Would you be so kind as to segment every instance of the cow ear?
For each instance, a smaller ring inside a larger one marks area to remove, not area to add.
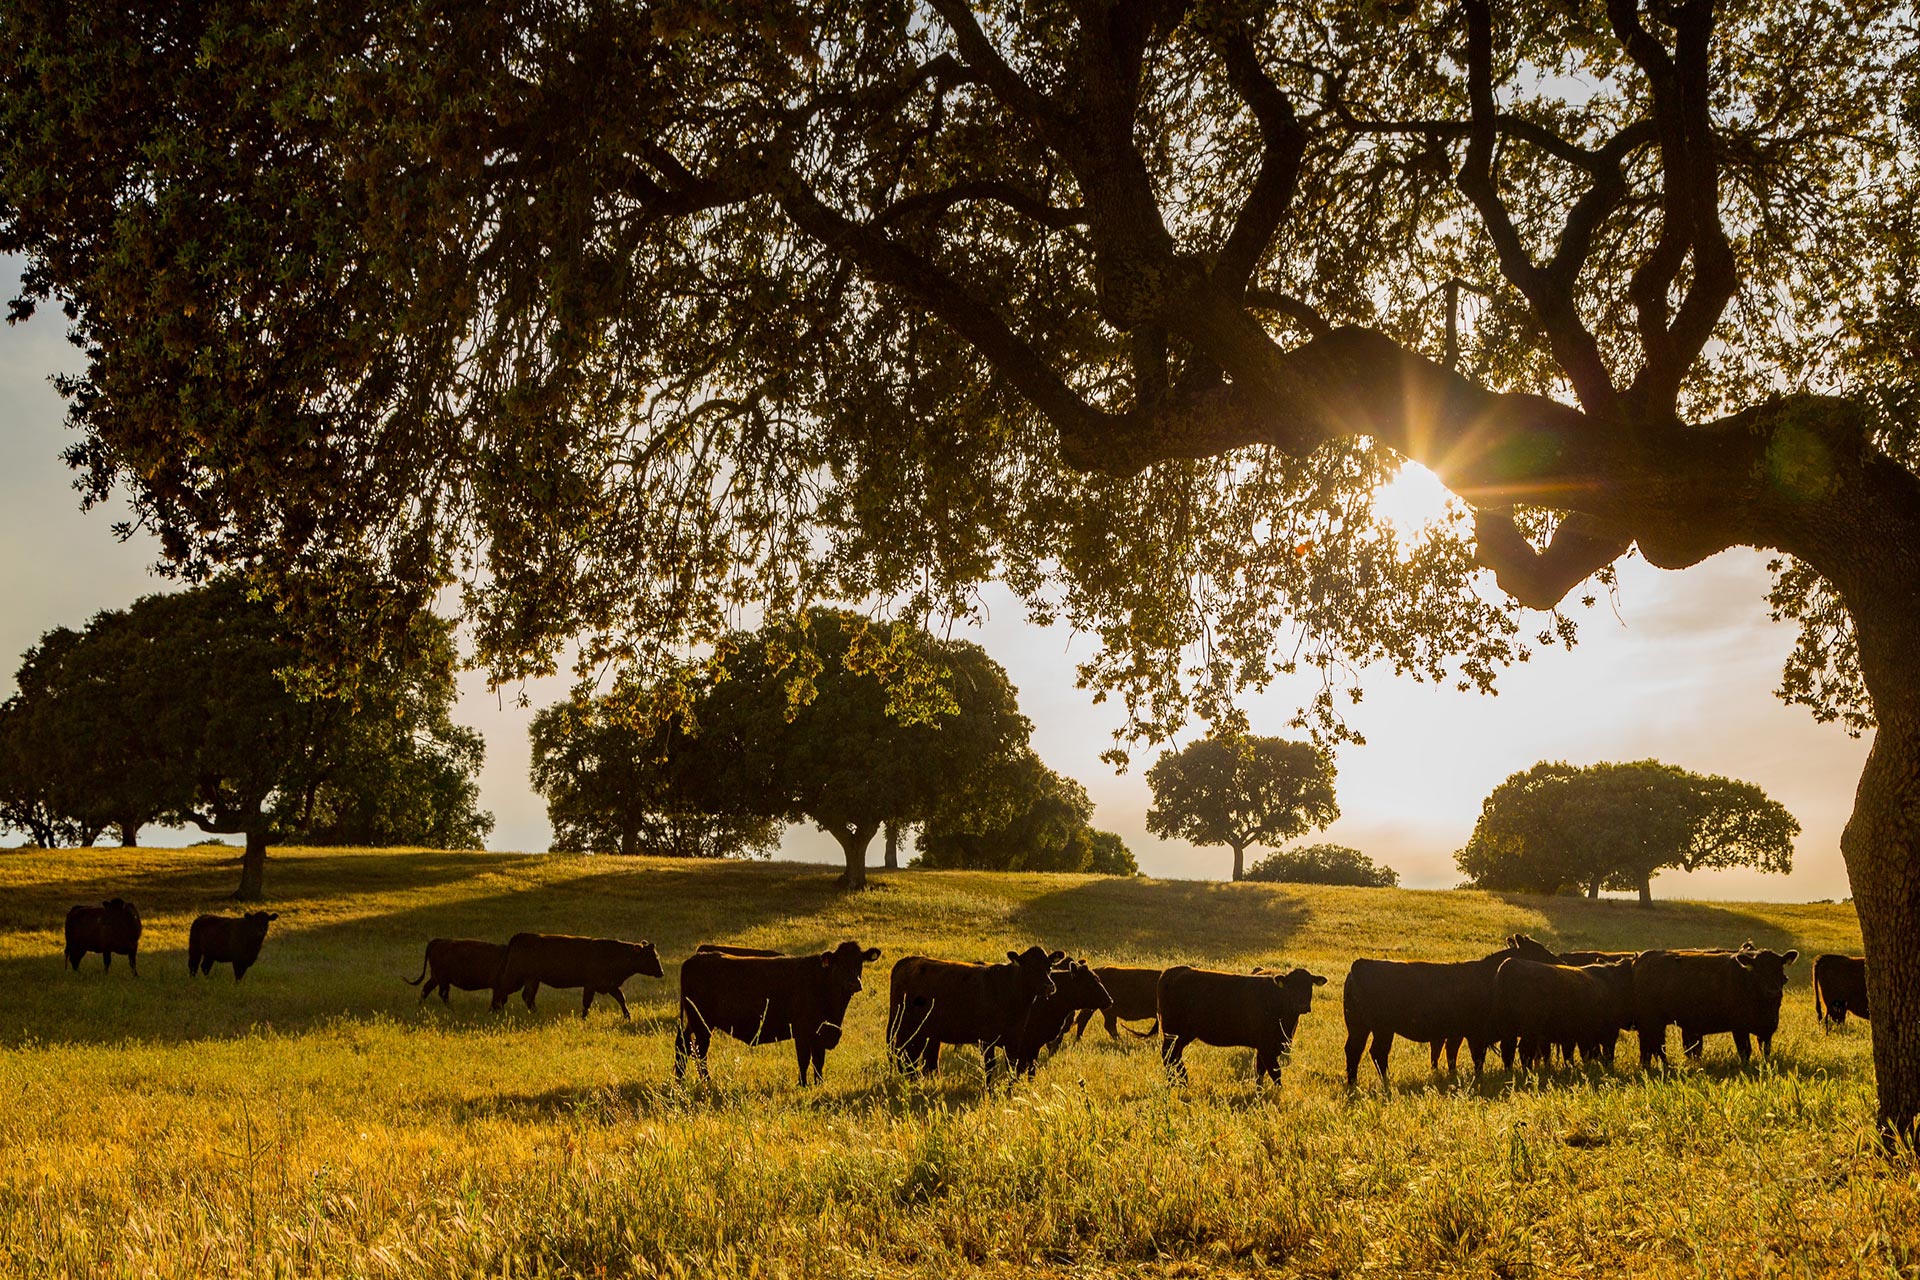
[[[1323,975],[1312,975],[1312,985],[1317,987],[1326,985],[1330,979]]]
[[[1047,958],[1050,965],[1058,963],[1065,958],[1065,952],[1062,950],[1055,950],[1048,954]]]
[[[864,959],[868,962],[874,962],[879,960],[882,954],[881,949],[877,947],[870,947],[863,953]]]
[[[831,952],[823,952],[819,958],[823,968],[831,967],[835,953]]]
[[[1020,962],[1020,955],[1013,951],[1009,950],[1006,954],[1009,961],[1016,963]]]
[[[272,912],[267,914],[268,921],[273,921],[278,919],[279,917],[277,912]]]
[[[1753,967],[1753,953],[1743,951],[1734,953],[1732,958],[1739,967],[1749,970]]]
[[[1797,959],[1799,952],[1795,949],[1791,949],[1785,953],[1782,962],[1784,966],[1792,965]]]

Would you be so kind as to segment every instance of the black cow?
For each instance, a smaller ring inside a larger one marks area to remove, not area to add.
[[[1008,963],[988,965],[909,956],[897,961],[890,974],[888,1044],[895,1062],[906,1071],[936,1071],[941,1044],[1005,1045],[1014,1038],[1033,1003],[1055,991],[1050,968],[1064,958],[1064,953],[1031,946],[1023,952],[1007,952]]]
[[[1515,957],[1504,960],[1496,971],[1494,1017],[1497,1036],[1517,1038],[1522,1067],[1546,1066],[1556,1046],[1570,1063],[1576,1050],[1588,1061],[1600,1059],[1611,1065],[1619,1032],[1633,1023],[1633,959],[1579,966],[1545,964]]]
[[[1714,954],[1691,954],[1656,950],[1643,952],[1634,964],[1635,1024],[1639,1033],[1642,1065],[1647,1067],[1655,1057],[1666,1061],[1665,1041],[1668,1025],[1679,1025],[1686,1055],[1699,1056],[1707,1034],[1731,1033],[1742,1061],[1751,1058],[1751,1039],[1757,1039],[1764,1054],[1770,1054],[1771,1041],[1778,1026],[1781,997],[1787,982],[1786,968],[1797,959],[1798,952],[1748,951]]]
[[[1279,1055],[1290,1051],[1299,1017],[1311,1011],[1313,988],[1326,984],[1327,978],[1298,967],[1286,973],[1261,971],[1248,975],[1175,966],[1164,971],[1159,979],[1156,1006],[1162,1033],[1162,1059],[1171,1077],[1184,1081],[1187,1074],[1183,1059],[1184,1050],[1194,1041],[1221,1047],[1250,1047],[1256,1051],[1255,1080],[1280,1079]]]
[[[1004,1044],[1009,1067],[1013,1072],[1035,1076],[1042,1049],[1057,1049],[1067,1027],[1077,1014],[1084,1012],[1087,1016],[1110,1008],[1113,1001],[1100,979],[1084,962],[1070,960],[1054,966],[1049,973],[1055,990],[1032,1005],[1013,1038]],[[990,1075],[995,1064],[996,1045],[985,1045],[983,1049],[985,1068]]]
[[[1495,976],[1501,961],[1516,957],[1552,963],[1554,954],[1526,935],[1513,935],[1504,948],[1478,960],[1461,962],[1390,961],[1363,958],[1353,962],[1343,990],[1343,1011],[1348,1032],[1346,1047],[1348,1085],[1357,1084],[1358,1065],[1371,1040],[1371,1054],[1384,1084],[1387,1080],[1391,1048],[1395,1035],[1429,1045],[1432,1059],[1437,1066],[1440,1045],[1446,1045],[1453,1066],[1461,1042],[1468,1046],[1476,1074],[1483,1070],[1487,1050],[1497,1042],[1509,1068],[1514,1045],[1494,1034],[1492,1018]]]
[[[683,1079],[688,1058],[694,1059],[703,1078],[708,1076],[707,1057],[712,1033],[718,1031],[753,1045],[793,1040],[801,1085],[820,1081],[826,1052],[840,1043],[844,1017],[851,997],[862,989],[863,966],[880,959],[881,951],[846,940],[832,951],[806,956],[786,956],[704,945],[681,964],[680,1020],[675,1039],[675,1075]]]
[[[490,1008],[498,1011],[518,989],[528,1010],[534,1009],[537,990],[542,984],[564,989],[583,989],[581,1016],[586,1017],[596,993],[614,996],[624,1018],[631,1019],[621,988],[625,980],[636,975],[659,978],[665,975],[652,943],[524,932],[509,938],[506,957],[494,984]]]
[[[1817,1018],[1833,1025],[1843,1025],[1849,1012],[1870,1021],[1866,981],[1866,963],[1864,957],[1835,954],[1824,954],[1816,958],[1813,970],[1813,991]]]
[[[207,914],[197,917],[190,926],[188,953],[190,975],[210,974],[215,963],[231,963],[236,983],[257,962],[270,922],[279,918],[276,912],[255,911],[236,917]]]
[[[505,960],[507,949],[505,945],[484,940],[436,938],[427,943],[421,975],[406,982],[418,986],[425,979],[420,998],[423,1002],[437,989],[444,1003],[450,1003],[449,989],[456,987],[464,991],[493,990]]]
[[[66,914],[64,955],[71,968],[78,972],[84,954],[97,952],[103,955],[103,971],[110,970],[112,954],[126,955],[130,970],[137,976],[137,954],[143,926],[140,915],[132,903],[120,898],[112,898],[97,906],[76,905]]]
[[[1146,1032],[1136,1032],[1127,1027],[1128,1032],[1145,1040],[1157,1031],[1157,999],[1158,983],[1162,970],[1157,967],[1123,966],[1102,966],[1092,970],[1112,999],[1112,1005],[1100,1011],[1108,1035],[1117,1040],[1120,1020],[1154,1019]],[[1079,1040],[1096,1012],[1087,1008],[1076,1017],[1075,1040]]]

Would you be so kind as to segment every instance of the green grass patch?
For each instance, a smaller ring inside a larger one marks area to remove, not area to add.
[[[1820,1030],[1806,985],[1813,953],[1860,946],[1850,906],[1600,902],[1507,895],[960,873],[884,873],[873,892],[843,896],[826,868],[413,851],[276,850],[267,875],[277,922],[246,981],[186,975],[187,922],[222,903],[237,874],[221,850],[97,850],[0,854],[0,1275],[123,1277],[256,1276],[1485,1275],[1912,1276],[1920,1273],[1920,1176],[1876,1155],[1866,1029]],[[1435,1080],[1422,1046],[1396,1046],[1393,1090],[1345,1088],[1339,989],[1352,957],[1470,958],[1517,930],[1566,946],[1738,945],[1800,948],[1773,1060],[1743,1068],[1720,1036],[1702,1062],[1644,1077],[1637,1069],[1573,1070],[1517,1084],[1495,1069],[1482,1082]],[[987,1089],[976,1053],[950,1050],[936,1079],[905,1082],[884,1066],[885,970],[906,952],[985,960],[1035,940],[1104,962],[1305,965],[1328,977],[1279,1088],[1253,1086],[1250,1051],[1191,1049],[1192,1084],[1170,1089],[1150,1043],[1093,1032],[1011,1089]],[[715,1039],[712,1087],[673,1083],[671,1037],[678,960],[706,940],[811,950],[846,937],[885,949],[818,1089],[795,1087],[792,1050]],[[543,991],[538,1012],[487,1013],[484,994],[421,1005],[409,986],[430,935],[504,937],[520,928],[646,938],[659,945],[668,979],[630,981],[631,1026],[605,1001],[582,1023],[576,993]],[[117,893],[135,899],[146,921],[141,973],[65,970],[59,951],[65,908]]]

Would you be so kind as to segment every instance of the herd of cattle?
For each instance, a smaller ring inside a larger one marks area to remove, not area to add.
[[[1555,953],[1527,935],[1513,935],[1499,951],[1464,963],[1356,959],[1344,985],[1347,1082],[1356,1084],[1360,1060],[1369,1053],[1384,1082],[1396,1037],[1428,1046],[1430,1067],[1455,1069],[1464,1044],[1477,1074],[1495,1046],[1508,1070],[1548,1065],[1553,1055],[1612,1064],[1619,1034],[1637,1031],[1642,1065],[1664,1058],[1667,1029],[1677,1025],[1685,1052],[1699,1055],[1705,1035],[1730,1034],[1743,1061],[1755,1040],[1769,1054],[1787,976],[1799,953],[1757,949]],[[991,965],[908,955],[892,967],[887,1022],[890,1057],[907,1072],[937,1070],[942,1045],[978,1046],[990,1076],[1001,1053],[1012,1072],[1033,1076],[1044,1052],[1059,1049],[1070,1027],[1077,1041],[1097,1013],[1117,1040],[1121,1021],[1153,1020],[1141,1039],[1158,1033],[1168,1073],[1184,1080],[1183,1052],[1193,1043],[1254,1049],[1256,1079],[1275,1078],[1316,989],[1329,980],[1301,968],[1234,973],[1194,968],[1100,967],[1033,945]],[[753,1045],[793,1042],[801,1085],[820,1080],[826,1052],[838,1045],[846,1009],[881,950],[848,941],[814,956],[704,943],[681,964],[675,1072],[682,1077],[690,1059],[706,1077],[708,1048],[716,1031]],[[531,1010],[540,986],[582,990],[583,1017],[597,995],[609,995],[629,1017],[622,987],[633,976],[666,976],[652,943],[521,932],[506,942],[438,938],[428,942],[420,975],[406,981],[448,1001],[450,990],[488,991],[496,1011],[517,991]],[[257,960],[274,912],[199,916],[189,929],[189,972],[208,974],[215,963],[231,963],[237,982]],[[67,915],[65,957],[74,970],[88,953],[124,954],[135,974],[142,922],[134,905],[116,897],[98,906],[75,906]],[[1832,1023],[1868,1016],[1863,958],[1823,954],[1813,966],[1817,1016]]]

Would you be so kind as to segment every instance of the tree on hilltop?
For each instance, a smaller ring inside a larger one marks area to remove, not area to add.
[[[1315,844],[1276,851],[1247,869],[1246,879],[1256,881],[1377,887],[1396,887],[1399,882],[1398,872],[1378,864],[1357,849],[1333,844]]]
[[[1120,836],[1091,827],[1094,806],[1083,785],[1048,768],[1030,748],[1024,748],[976,779],[972,787],[949,789],[923,825],[915,866],[930,869],[969,869],[1062,872],[1135,875],[1138,866]]]
[[[1508,778],[1488,796],[1470,840],[1455,859],[1474,887],[1551,894],[1571,887],[1597,899],[1601,889],[1638,890],[1642,903],[1651,902],[1651,878],[1662,869],[1693,870],[1746,866],[1783,875],[1791,870],[1793,843],[1801,828],[1789,812],[1753,784],[1717,776],[1700,775],[1650,759],[1626,763],[1604,763],[1582,768],[1545,762]]]
[[[1329,755],[1311,744],[1270,737],[1249,736],[1241,738],[1206,738],[1162,755],[1146,774],[1155,801],[1147,816],[1147,831],[1163,838],[1178,838],[1200,845],[1226,845],[1233,850],[1232,880],[1243,879],[1246,848],[1274,844],[1326,826],[1340,816],[1334,790],[1335,769]]]
[[[1120,699],[1129,737],[1163,742],[1197,715],[1235,729],[1231,695],[1297,666],[1329,677],[1304,719],[1337,734],[1341,673],[1376,665],[1484,690],[1532,645],[1572,639],[1562,602],[1590,598],[1628,552],[1675,571],[1737,546],[1775,556],[1774,614],[1800,628],[1781,692],[1874,738],[1842,844],[1867,949],[1880,1117],[1887,1137],[1913,1141],[1920,1107],[1920,497],[1920,171],[1913,136],[1914,15],[1906,3],[1468,0],[963,4],[788,0],[721,11],[700,0],[638,6],[178,6],[131,17],[120,4],[13,2],[0,9],[0,249],[26,258],[16,317],[56,301],[86,361],[67,381],[79,478],[95,502],[123,488],[177,570],[246,564],[302,611],[351,588],[383,590],[396,618],[456,582],[492,673],[544,672],[574,637],[586,672],[721,639],[741,609],[781,618],[816,600],[885,601],[903,617],[976,617],[980,582],[1003,576],[1034,610],[1098,636],[1082,676]],[[1426,464],[1461,501],[1435,528],[1405,536],[1380,521],[1368,497],[1405,458]]]

